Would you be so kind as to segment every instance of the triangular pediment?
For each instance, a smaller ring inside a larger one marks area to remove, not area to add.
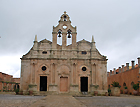
[[[85,43],[92,44],[90,42],[85,40],[84,38],[83,40],[76,42],[79,43]]]
[[[52,42],[46,39],[44,39],[39,42],[40,43],[52,43]]]

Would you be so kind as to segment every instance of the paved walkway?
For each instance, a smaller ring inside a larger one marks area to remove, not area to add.
[[[0,94],[0,107],[140,107],[140,96],[121,95],[120,97],[110,96],[102,96],[84,97],[73,97],[69,95],[55,95],[41,96],[37,96],[13,95],[6,95]]]
[[[32,104],[30,107],[87,107],[79,101],[74,98],[74,97],[67,95],[48,95],[47,97],[43,98],[40,100]]]

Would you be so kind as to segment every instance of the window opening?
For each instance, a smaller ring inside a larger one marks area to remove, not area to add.
[[[58,32],[58,37],[57,44],[62,45],[62,36],[61,38],[62,34],[62,30],[60,28]]]
[[[67,30],[67,45],[73,44],[72,43],[72,38],[71,40],[72,36],[72,32],[69,28],[69,30]]]
[[[42,54],[47,54],[47,51],[43,51]]]
[[[42,69],[44,71],[47,69],[46,66],[43,66]]]
[[[86,51],[82,51],[82,54],[87,54],[87,52]]]
[[[64,21],[67,21],[67,18],[66,20],[67,16],[65,14],[64,17]]]
[[[134,82],[131,82],[131,91],[133,88]]]
[[[62,33],[60,29],[58,32],[58,37],[62,37],[61,36]]]
[[[65,25],[64,24],[63,29],[66,29],[68,27]]]
[[[126,83],[124,81],[123,86],[126,86]]]
[[[82,71],[86,71],[88,69],[86,67],[82,67]]]

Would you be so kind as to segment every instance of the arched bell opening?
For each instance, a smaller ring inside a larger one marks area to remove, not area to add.
[[[60,28],[57,33],[57,44],[62,45],[62,30]]]
[[[67,31],[67,46],[71,44],[72,44],[72,32],[69,28]]]

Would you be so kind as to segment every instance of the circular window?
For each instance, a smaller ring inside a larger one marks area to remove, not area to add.
[[[47,69],[44,65],[42,68],[43,72],[44,71]]]
[[[86,67],[82,67],[82,71],[86,71],[88,69]]]
[[[68,27],[65,25],[64,24],[63,29],[66,29]]]

